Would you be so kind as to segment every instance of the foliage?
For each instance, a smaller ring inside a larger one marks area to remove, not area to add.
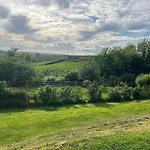
[[[102,92],[100,88],[96,82],[94,82],[94,83],[89,85],[88,89],[89,95],[89,102],[103,102],[102,96]]]
[[[65,80],[68,81],[78,81],[79,80],[79,76],[77,72],[71,71],[73,72],[68,73],[65,77]]]
[[[23,91],[22,90],[8,89],[10,90],[6,90],[2,92],[0,92],[0,108],[20,108],[28,106],[28,98],[27,94]]]
[[[136,76],[142,73],[149,73],[150,69],[150,41],[146,40],[145,40],[141,42],[140,42],[137,47],[135,45],[131,44],[128,45],[124,47],[123,48],[119,47],[104,48],[101,53],[94,57],[93,58],[93,62],[90,69],[97,73],[98,78],[105,77],[103,78],[108,79],[112,76],[120,77],[117,79],[122,79],[119,81],[127,82],[125,83],[133,82]],[[96,76],[95,79],[97,79]]]
[[[45,87],[40,89],[39,94],[39,102],[40,100],[42,104],[46,105],[57,106],[68,105],[79,104],[83,103],[82,96],[81,97],[81,92],[77,89],[72,88],[68,87],[64,87],[60,88],[62,87],[57,88],[49,86],[47,86]]]
[[[136,79],[136,84],[142,86],[150,86],[150,74],[143,74],[139,75]]]
[[[97,75],[96,71],[92,65],[90,63],[89,65],[85,67],[80,70],[80,76],[82,81],[87,80],[88,80],[92,81],[97,80]]]
[[[133,88],[128,86],[127,84],[123,83],[122,82],[121,87],[118,88],[121,94],[122,101],[123,100],[125,101],[132,100],[132,96]]]
[[[7,86],[7,85],[6,81],[0,81],[0,92],[4,91]]]
[[[79,104],[83,103],[83,102],[81,98],[81,94],[79,90],[70,88],[71,87],[65,87],[60,90],[59,98],[64,106],[65,105]]]
[[[10,50],[6,53],[6,55],[1,58],[3,59],[0,59],[0,80],[4,80],[8,82],[10,81],[12,83],[16,85],[23,85],[28,81],[32,81],[35,76],[35,73],[33,68],[32,68],[29,56],[27,53],[19,55],[20,54],[16,54],[16,51],[18,51],[14,48]]]
[[[42,104],[46,105],[50,105],[54,106],[58,105],[58,98],[57,94],[58,96],[56,88],[50,86],[46,86],[46,87],[40,89],[39,93],[39,97],[40,99]]]
[[[109,94],[109,100],[107,101],[114,102],[118,102],[122,101],[121,93],[119,89],[116,87],[112,89],[110,89]]]
[[[86,80],[84,81],[83,82],[83,87],[89,87],[89,86],[92,82],[90,80]]]
[[[138,86],[139,87],[135,87],[133,90],[133,91],[132,95],[134,100],[138,100],[142,99],[142,88]]]

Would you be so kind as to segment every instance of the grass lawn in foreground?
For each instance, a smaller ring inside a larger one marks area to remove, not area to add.
[[[150,101],[142,101],[138,102],[114,103],[100,104],[96,104],[78,105],[70,107],[55,108],[49,107],[45,107],[30,109],[24,109],[0,111],[0,149],[22,149],[20,148],[29,149],[36,149],[37,146],[40,149],[110,149],[113,145],[116,150],[115,146],[121,149],[130,149],[138,146],[140,150],[142,145],[148,150],[149,146],[150,132]]]

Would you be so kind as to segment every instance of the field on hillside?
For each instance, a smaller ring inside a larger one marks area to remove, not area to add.
[[[52,77],[56,77],[60,78],[67,74],[68,73],[72,71],[80,72],[79,71],[89,62],[87,61],[81,61],[77,62],[69,61],[63,61],[65,62],[60,62],[55,64],[47,65],[43,65],[43,62],[42,64],[40,63],[35,63],[35,68],[36,72],[43,75],[43,76]]]
[[[139,150],[143,149],[145,150],[149,150],[150,144],[150,101],[136,101],[134,102],[117,103],[95,104],[77,105],[70,107],[55,108],[51,107],[42,107],[30,109],[23,109],[0,111],[0,149],[4,150],[7,149],[13,149],[17,150],[24,149],[28,150],[31,149],[50,149],[54,150],[71,149],[80,149],[99,150],[97,149],[110,150],[114,149],[116,150],[125,149]]]

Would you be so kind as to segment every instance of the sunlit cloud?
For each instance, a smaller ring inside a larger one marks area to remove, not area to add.
[[[119,0],[74,0],[14,0],[10,1],[0,0],[0,46],[8,47],[13,46],[19,47],[22,50],[35,51],[37,50],[43,52],[73,54],[92,54],[99,53],[102,47],[109,46],[115,46],[113,45],[123,46],[128,43],[132,42],[136,44],[141,40],[145,38],[150,38],[150,10],[149,8],[150,4],[150,0],[125,0],[127,1]]]

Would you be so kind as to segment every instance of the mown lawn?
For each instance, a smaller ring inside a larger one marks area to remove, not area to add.
[[[143,144],[144,149],[148,148],[150,141],[150,129],[146,127],[150,126],[149,121],[150,109],[150,101],[141,101],[139,102],[114,103],[100,104],[96,104],[78,105],[70,107],[57,108],[49,107],[45,107],[30,109],[25,109],[0,111],[0,149],[22,149],[20,148],[29,149],[36,149],[37,146],[40,149],[56,149],[54,148],[63,149],[110,149],[113,145],[116,150],[115,146],[122,149],[130,149],[134,146],[139,146],[139,148]],[[129,132],[121,132],[126,124]],[[133,130],[136,126],[138,130]],[[120,141],[118,144],[118,140]]]

